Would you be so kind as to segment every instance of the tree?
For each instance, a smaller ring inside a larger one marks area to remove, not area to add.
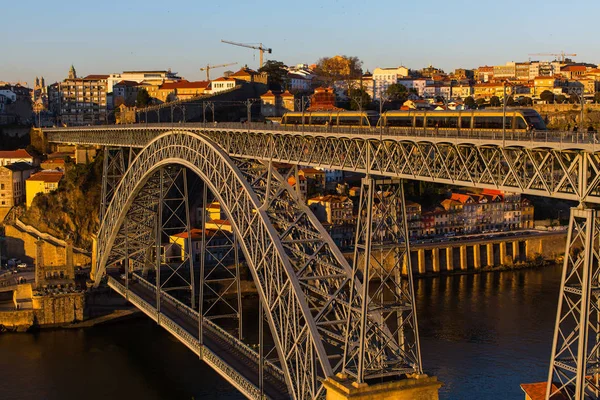
[[[574,93],[569,96],[569,103],[574,104],[580,103],[581,101],[580,97],[576,94]]]
[[[533,103],[532,99],[529,97],[523,97],[519,99],[519,105],[522,106],[531,106]]]
[[[596,104],[600,103],[600,92],[596,92],[594,95],[594,99],[593,99]]]
[[[550,91],[549,90],[545,90],[540,94],[540,98],[543,102],[544,101],[549,104],[553,104],[555,99],[555,98],[554,94]]]
[[[567,98],[566,97],[565,95],[560,94],[555,97],[555,102],[560,104],[565,103]]]
[[[483,98],[478,98],[476,101],[478,108],[484,105],[485,103],[485,99]]]
[[[348,96],[350,99],[349,109],[353,110],[357,110],[362,111],[366,109],[370,108],[372,100],[370,96],[364,88],[351,88],[348,92]]]
[[[337,55],[333,57],[323,57],[318,60],[315,72],[322,80],[330,85],[337,81],[347,81],[353,79],[358,79],[362,74],[362,62],[359,58],[354,56]]]
[[[408,91],[404,85],[396,83],[396,84],[390,84],[386,90],[386,94],[390,97],[389,98],[390,101],[405,102],[408,96]]]
[[[490,106],[493,107],[500,107],[501,103],[499,97],[497,96],[492,96],[490,99]]]
[[[475,109],[477,106],[477,104],[472,96],[468,96],[464,101],[464,105],[469,109]]]
[[[280,88],[286,85],[287,81],[287,76],[288,72],[287,67],[283,62],[274,60],[269,60],[257,71],[267,73],[270,86],[277,86]]]
[[[148,105],[150,103],[151,99],[146,89],[140,89],[137,94],[136,102],[136,106],[139,107],[144,107]]]
[[[506,106],[509,107],[513,107],[517,104],[513,97],[514,96],[509,96],[506,100]]]
[[[442,96],[436,96],[435,99],[436,102],[439,103],[445,103],[445,98]]]

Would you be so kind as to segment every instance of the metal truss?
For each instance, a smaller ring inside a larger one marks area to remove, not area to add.
[[[229,318],[237,320],[238,326],[237,330],[239,340],[243,339],[243,327],[240,266],[238,238],[225,228],[229,220],[212,220],[208,221],[207,208],[209,204],[208,187],[204,183],[203,188],[203,209],[201,219],[201,235],[199,256],[200,270],[200,295],[199,312],[205,318],[211,320]],[[206,222],[210,222],[217,229],[206,230]],[[234,293],[236,294],[235,301],[229,298]],[[200,329],[202,337],[202,324]]]
[[[360,309],[360,313],[353,313],[348,320],[348,330],[344,358],[344,371],[361,383],[370,379],[401,375],[409,373],[422,373],[422,369],[417,320],[415,305],[409,243],[402,183],[396,180],[375,180],[368,176],[362,180],[353,264],[352,285],[350,304],[355,308]],[[401,276],[405,261],[407,274],[406,279]],[[379,320],[380,324],[369,324],[369,316],[374,320]],[[361,289],[363,296],[354,296]]]
[[[566,398],[575,400],[588,399],[598,399],[600,392],[600,285],[599,279],[600,269],[600,216],[598,210],[572,207],[571,212],[555,329],[546,396],[547,400],[557,393],[562,393]]]
[[[596,203],[600,203],[600,144],[541,140],[505,141],[494,139],[430,137],[405,135],[364,137],[356,132],[321,133],[301,133],[243,129],[186,124],[185,131],[209,136],[232,156],[325,168],[361,172],[382,176],[418,180],[471,187],[492,188],[520,193]],[[92,145],[143,147],[159,135],[172,129],[173,125],[163,126],[158,124],[148,126],[69,128],[46,130],[49,142]]]
[[[98,253],[95,277],[101,277],[122,226],[135,200],[162,167],[175,164],[184,166],[201,177],[224,210],[255,281],[291,395],[296,399],[315,398],[325,395],[321,380],[343,370],[343,351],[348,342],[347,327],[349,318],[355,319],[362,310],[349,306],[350,291],[354,290],[353,298],[361,299],[362,293],[359,281],[351,288],[352,269],[323,227],[305,204],[299,200],[297,192],[287,183],[287,179],[296,169],[287,167],[279,170],[271,163],[263,165],[247,161],[234,162],[213,142],[202,136],[183,132],[174,131],[160,136],[141,151],[126,173],[116,191],[98,235]],[[370,352],[379,352],[380,358],[397,353],[397,343],[382,343],[370,337],[367,346]],[[375,315],[368,315],[367,320],[368,329],[375,329],[373,325],[381,325],[383,321]],[[159,202],[166,192],[159,190]],[[384,329],[380,329],[387,336],[392,335]]]
[[[158,215],[156,227],[155,254],[161,256],[156,258],[156,278],[157,304],[160,305],[160,292],[165,291],[189,291],[188,304],[195,308],[196,289],[194,279],[190,218],[189,213],[186,168],[178,165],[170,165],[160,168],[158,173],[160,186],[159,190]],[[184,234],[183,243],[173,246],[169,243],[172,236]],[[162,245],[169,242],[168,246]]]
[[[114,191],[126,171],[125,157],[124,153],[126,148],[120,147],[115,147],[105,146],[103,154],[103,172],[102,181],[101,204],[100,213],[99,217],[101,222],[105,214],[107,208],[114,194]]]

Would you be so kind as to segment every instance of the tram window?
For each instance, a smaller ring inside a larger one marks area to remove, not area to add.
[[[527,125],[525,121],[522,116],[517,116],[515,119],[515,128],[518,129],[527,129]]]
[[[415,127],[423,127],[424,125],[424,117],[415,117]]]
[[[318,116],[314,115],[311,117],[310,124],[313,125],[325,125],[329,122],[330,118],[328,115],[322,116]]]
[[[360,123],[361,117],[359,116],[353,117],[355,116],[339,116],[338,120],[340,126],[356,125],[360,125]]]
[[[365,116],[366,117],[362,117],[361,124],[363,126],[368,126],[366,127],[370,126],[369,123],[369,121],[367,117]]]
[[[284,124],[301,124],[302,122],[302,117],[300,116],[286,116],[286,118]]]
[[[369,124],[369,126],[373,127],[378,126],[379,116],[369,116],[368,120]]]
[[[502,123],[503,117],[488,117],[476,116],[474,119],[474,129],[502,129]]]
[[[537,115],[533,115],[529,116],[526,115],[525,117],[528,123],[532,125],[534,129],[539,130],[546,130],[547,128],[544,122],[541,117]]]
[[[412,127],[412,117],[387,117],[387,126],[396,127]]]
[[[463,117],[465,116],[461,117],[461,128],[464,129],[470,129],[471,127],[471,117]]]
[[[458,121],[458,117],[450,117],[432,116],[428,116],[426,122],[427,120],[427,126],[432,128],[436,127],[441,128],[456,128]]]

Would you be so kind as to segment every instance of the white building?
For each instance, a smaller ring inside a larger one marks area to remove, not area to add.
[[[405,67],[401,66],[396,68],[376,68],[373,72],[374,95],[373,98],[378,99],[381,93],[385,92],[390,85],[394,84],[399,83],[399,79],[408,77],[409,73],[409,69]]]
[[[170,82],[182,79],[170,70],[162,71],[125,71],[122,73],[118,73],[110,74],[107,79],[107,93],[112,93],[114,85],[122,81],[133,81],[139,83],[144,81],[150,84],[160,85],[166,81]]]
[[[10,90],[6,89],[1,89],[0,91],[0,95],[2,95],[4,96],[12,102],[16,102],[17,98],[17,97],[16,93]]]
[[[237,80],[233,78],[229,78],[221,77],[216,79],[211,82],[211,89],[210,93],[217,93],[219,92],[233,89],[236,85]]]
[[[19,150],[5,151],[0,151],[0,166],[4,166],[12,164],[19,162],[24,162],[34,166],[34,158],[24,149],[17,149]]]
[[[311,80],[308,75],[299,74],[291,72],[287,74],[287,78],[289,82],[289,90],[306,91],[310,90],[311,84]]]
[[[417,79],[400,79],[396,82],[401,84],[407,88],[407,90],[414,89],[419,96],[424,96],[425,89],[428,85],[432,85],[434,82],[433,80],[424,78],[419,78]]]

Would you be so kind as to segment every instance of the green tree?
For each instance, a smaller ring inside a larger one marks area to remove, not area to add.
[[[404,85],[396,83],[397,84],[392,84],[386,89],[386,93],[389,97],[389,100],[392,101],[402,102],[406,101],[406,100],[408,96],[408,91],[406,87]]]
[[[569,103],[574,104],[580,103],[581,102],[581,98],[577,95],[574,93],[569,96]]]
[[[594,95],[594,99],[593,99],[596,104],[600,103],[600,92],[596,92]]]
[[[469,109],[475,109],[477,106],[477,104],[472,96],[468,96],[464,101],[464,105]]]
[[[442,96],[436,96],[435,99],[436,102],[439,103],[445,103],[445,98]]]
[[[269,60],[257,71],[267,73],[268,77],[269,85],[272,85],[281,87],[285,87],[287,80],[287,76],[288,72],[287,67],[283,62],[274,60]]]
[[[483,106],[485,103],[485,99],[483,98],[478,98],[476,101],[476,103],[478,107],[478,108]]]
[[[321,80],[330,85],[337,81],[346,81],[359,78],[362,74],[362,62],[358,57],[354,56],[337,55],[333,57],[325,57],[321,58],[317,61],[317,65],[315,69],[315,73]]]
[[[550,91],[549,90],[545,90],[540,94],[540,98],[543,102],[544,101],[549,104],[553,104],[555,99],[555,98],[554,94]]]
[[[348,96],[350,99],[349,109],[354,110],[359,110],[363,111],[371,107],[372,100],[370,96],[364,88],[353,88],[348,91]]]
[[[555,97],[555,102],[561,104],[565,103],[567,99],[565,95],[560,94]]]
[[[137,94],[136,103],[137,107],[143,107],[147,106],[150,102],[151,99],[146,89],[140,89]]]
[[[514,99],[513,96],[510,96],[506,99],[506,103],[507,107],[513,107],[517,105],[517,103]]]
[[[529,106],[533,105],[533,102],[531,98],[529,97],[523,97],[519,99],[519,105],[522,106]]]
[[[499,97],[497,96],[492,96],[490,99],[490,106],[493,107],[500,107],[501,103]]]

